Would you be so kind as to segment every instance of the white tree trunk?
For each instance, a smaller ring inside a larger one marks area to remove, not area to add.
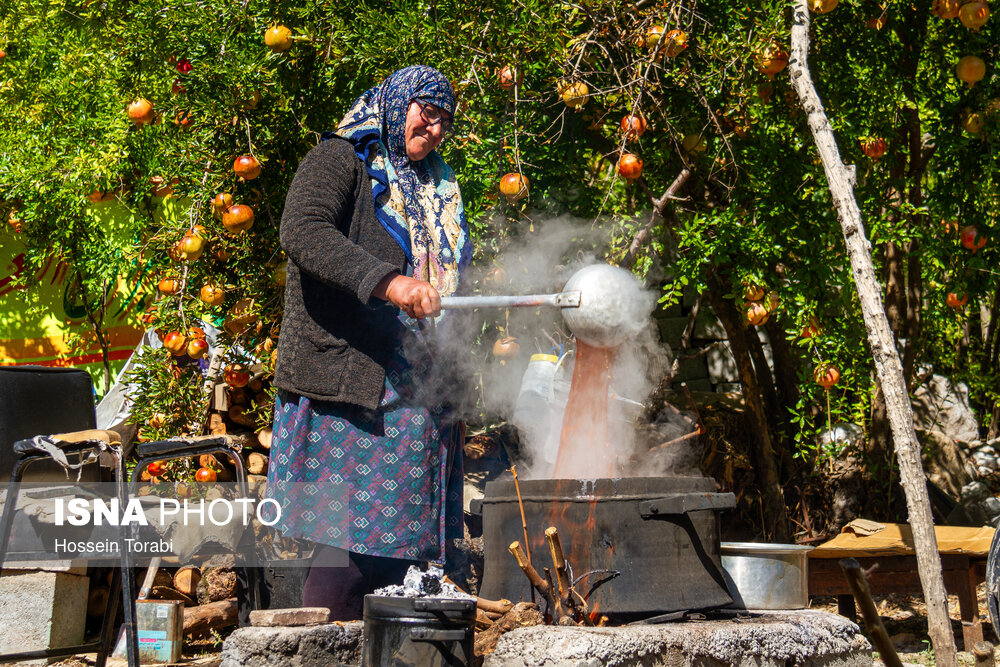
[[[871,246],[866,237],[859,208],[854,196],[855,168],[842,163],[832,128],[814,85],[808,68],[809,30],[810,17],[806,0],[797,0],[794,9],[789,67],[791,80],[804,110],[824,167],[833,201],[842,227],[876,370],[877,379],[885,400],[913,535],[919,576],[927,605],[929,632],[938,665],[956,666],[956,648],[947,609],[947,600],[928,493],[913,421],[912,409],[901,364],[881,299],[882,288],[876,277],[871,256]]]

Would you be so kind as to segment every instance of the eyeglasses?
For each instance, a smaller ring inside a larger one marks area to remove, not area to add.
[[[417,103],[420,108],[420,115],[422,120],[430,127],[440,124],[443,136],[448,136],[452,133],[454,125],[454,120],[453,116],[437,106],[430,103],[424,102],[418,99],[414,99],[413,102]]]

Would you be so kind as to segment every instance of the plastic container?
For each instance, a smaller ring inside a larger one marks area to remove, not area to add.
[[[553,394],[553,385],[559,360],[557,356],[549,354],[535,354],[530,357],[529,363],[523,375],[512,418],[514,424],[522,435],[531,443],[541,443],[545,441],[551,429],[552,423],[551,403]]]

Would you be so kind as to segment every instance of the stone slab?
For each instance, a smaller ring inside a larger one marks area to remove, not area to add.
[[[305,627],[244,627],[233,631],[223,644],[220,667],[329,667],[361,665],[363,622],[353,621],[344,624],[334,623]]]
[[[252,626],[257,627],[297,627],[326,624],[330,621],[330,609],[323,607],[303,607],[300,608],[254,610],[250,612],[249,619]]]
[[[6,653],[69,646],[81,643],[83,639],[89,588],[89,577],[63,572],[36,571],[4,573],[0,580],[0,617],[4,630],[0,635],[0,653]],[[43,660],[23,662],[19,664],[46,664]]]
[[[787,664],[810,667],[869,667],[872,663],[872,649],[857,625],[838,615],[817,611],[758,613],[750,618],[739,620],[711,620],[661,624],[595,628],[540,626],[517,629],[501,637],[495,652],[487,657],[483,667],[593,667],[604,666],[627,667],[720,667],[725,664],[746,667],[783,667]]]

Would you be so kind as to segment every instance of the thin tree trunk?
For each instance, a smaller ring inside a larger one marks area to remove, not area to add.
[[[708,288],[707,292],[713,309],[724,326],[738,370],[745,403],[749,429],[749,437],[753,447],[754,467],[764,497],[763,502],[771,521],[770,525],[764,527],[775,541],[788,543],[791,539],[788,517],[775,453],[770,432],[770,428],[761,397],[761,391],[746,339],[746,327],[742,314],[722,296],[729,291],[714,269],[709,269],[707,278]]]
[[[774,365],[774,374],[779,403],[782,408],[782,423],[786,422],[788,408],[797,404],[799,396],[798,381],[798,369],[800,365],[800,360],[786,339],[784,329],[772,318],[765,325],[771,343]]]
[[[103,318],[107,300],[107,291],[104,292],[99,313],[95,313],[91,306],[86,288],[79,269],[76,274],[77,284],[88,320],[94,332],[101,350],[103,367],[103,386],[105,395],[111,388],[110,346],[102,326]]]
[[[955,644],[947,608],[947,594],[944,586],[930,503],[913,422],[913,415],[902,367],[886,317],[871,257],[871,247],[865,235],[860,209],[854,197],[855,172],[843,164],[830,123],[811,78],[808,67],[809,31],[810,16],[806,0],[796,0],[791,38],[790,76],[822,159],[832,198],[842,227],[862,310],[879,384],[884,395],[899,464],[901,481],[906,497],[919,574],[928,612],[928,629],[938,665],[953,667],[957,664]]]
[[[755,328],[743,327],[742,330],[755,368],[758,381],[764,401],[769,423],[774,434],[779,425],[779,415],[780,409],[774,381],[771,369],[763,350],[763,345]]]

